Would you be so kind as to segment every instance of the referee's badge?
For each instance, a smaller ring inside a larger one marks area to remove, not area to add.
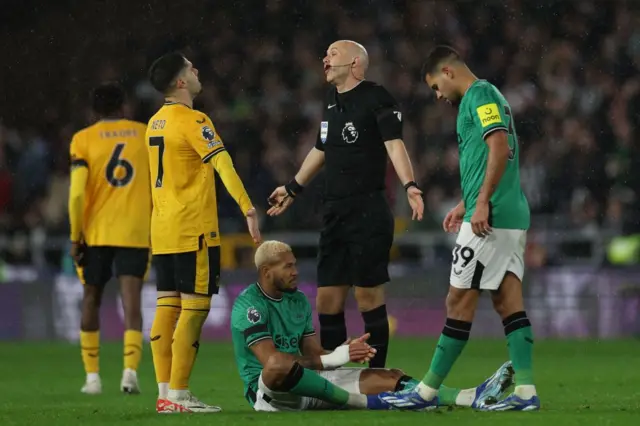
[[[323,144],[326,142],[328,134],[328,121],[323,121],[321,122],[320,133],[320,137]]]

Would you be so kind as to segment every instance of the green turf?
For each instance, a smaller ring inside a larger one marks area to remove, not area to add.
[[[426,413],[345,411],[262,414],[253,413],[242,397],[242,386],[233,363],[232,350],[230,344],[202,344],[192,380],[192,391],[204,401],[222,406],[224,413],[159,416],[154,412],[156,389],[148,344],[140,374],[143,394],[139,396],[122,396],[118,391],[122,364],[120,344],[103,345],[101,354],[103,394],[99,396],[88,396],[78,393],[84,379],[78,347],[72,345],[56,343],[0,343],[0,425],[72,425],[75,421],[84,426],[99,425],[247,425],[254,421],[261,426],[319,426],[329,421],[333,425],[396,425],[400,422],[445,425],[543,425],[547,426],[626,425],[637,424],[640,417],[640,341],[599,342],[595,341],[542,341],[535,344],[534,372],[543,406],[542,411],[535,413],[485,413],[459,408]],[[445,384],[463,387],[473,386],[490,374],[507,358],[505,341],[475,341],[471,340]],[[408,374],[421,377],[428,365],[434,345],[434,340],[394,340],[388,366],[403,368]]]

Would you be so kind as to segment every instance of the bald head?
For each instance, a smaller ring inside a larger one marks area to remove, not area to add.
[[[348,40],[340,40],[333,43],[330,47],[334,47],[342,51],[347,56],[353,58],[358,58],[357,64],[361,67],[363,72],[367,71],[369,64],[369,59],[367,50],[361,44],[354,41]]]

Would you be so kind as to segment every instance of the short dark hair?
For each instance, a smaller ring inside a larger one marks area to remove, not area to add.
[[[122,109],[126,97],[124,89],[118,84],[113,82],[104,83],[95,88],[92,93],[92,107],[95,112],[103,116],[108,116],[118,112]]]
[[[171,52],[160,57],[153,62],[149,70],[148,75],[151,85],[160,92],[165,93],[167,92],[180,72],[186,67],[186,58],[179,52]]]
[[[430,51],[425,62],[422,67],[421,76],[423,78],[428,74],[433,74],[437,68],[443,61],[447,60],[462,61],[460,54],[453,48],[447,45],[438,45]]]

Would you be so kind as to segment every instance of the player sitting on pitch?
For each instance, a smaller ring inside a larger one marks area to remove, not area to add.
[[[340,368],[350,362],[367,363],[376,353],[366,342],[368,335],[346,342],[329,353],[322,348],[313,328],[311,306],[306,296],[296,288],[297,273],[295,256],[287,244],[276,241],[266,241],[256,250],[255,263],[259,273],[259,280],[245,289],[234,302],[231,321],[233,343],[237,366],[244,385],[245,397],[256,411],[268,411],[347,408],[362,409],[390,409],[389,405],[375,396],[382,392],[413,388],[419,382],[396,369]],[[454,405],[476,407],[489,400],[496,401],[512,385],[513,369],[508,361],[478,387],[463,390],[440,387],[440,405]]]

